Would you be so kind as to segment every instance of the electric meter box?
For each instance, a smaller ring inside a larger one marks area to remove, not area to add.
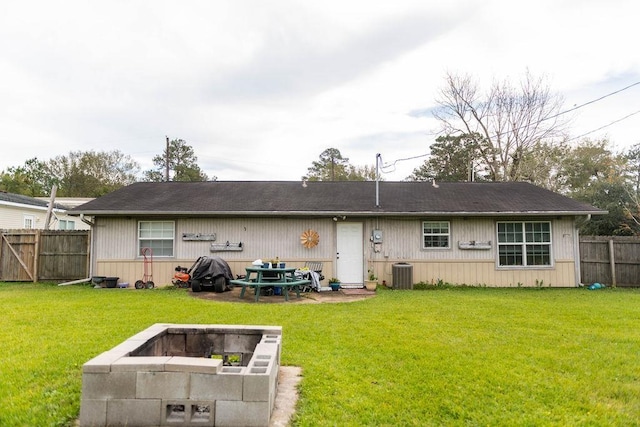
[[[382,243],[383,241],[383,232],[380,230],[373,230],[372,233],[372,242],[375,243]]]

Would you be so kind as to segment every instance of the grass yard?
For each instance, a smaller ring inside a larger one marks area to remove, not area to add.
[[[0,343],[0,426],[71,426],[79,413],[82,363],[156,322],[283,325],[283,364],[302,366],[304,376],[294,425],[304,426],[419,425],[556,425],[639,425],[640,411],[640,290],[522,289],[461,288],[424,291],[399,291],[379,290],[376,298],[353,303],[327,304],[252,304],[216,302],[193,298],[184,290],[156,290],[148,291],[96,290],[86,285],[60,287],[46,284],[0,284]]]

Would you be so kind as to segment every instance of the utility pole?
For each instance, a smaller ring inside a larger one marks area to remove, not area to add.
[[[44,227],[45,231],[50,229],[50,224],[56,196],[57,189],[57,185],[54,184],[51,189],[50,198],[49,202],[45,219]]]
[[[169,139],[167,135],[166,138],[166,150],[165,169],[165,182],[168,182],[169,180],[169,144]]]

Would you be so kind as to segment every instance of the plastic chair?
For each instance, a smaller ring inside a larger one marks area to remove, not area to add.
[[[309,269],[307,270],[313,271],[319,274],[319,279],[321,282],[325,278],[322,273],[323,265],[323,263],[318,261],[306,261],[304,267],[305,268]]]

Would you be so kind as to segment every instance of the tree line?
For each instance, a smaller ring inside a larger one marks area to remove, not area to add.
[[[108,152],[88,151],[73,151],[66,155],[60,155],[48,160],[30,159],[20,166],[10,167],[0,173],[0,190],[12,193],[36,197],[48,196],[55,184],[57,189],[56,194],[60,197],[98,197],[140,180],[153,182],[170,181],[197,181],[216,180],[216,176],[209,178],[198,165],[194,149],[181,139],[176,139],[169,142],[162,153],[152,158],[153,168],[142,172],[142,178],[140,178],[140,164],[127,155],[117,150]]]
[[[520,82],[494,81],[484,93],[470,75],[447,74],[432,114],[441,125],[441,135],[429,146],[430,156],[405,179],[411,181],[526,181],[609,211],[609,215],[585,222],[581,227],[582,234],[617,235],[640,235],[640,144],[636,144],[625,152],[617,154],[610,150],[608,139],[572,141],[567,134],[568,113],[576,109],[562,111],[563,101],[561,96],[552,92],[544,78],[536,78],[527,72]],[[194,149],[181,139],[170,140],[163,152],[153,157],[153,168],[140,173],[140,165],[130,157],[120,152],[73,152],[45,161],[34,158],[0,173],[0,190],[37,197],[48,195],[54,184],[60,197],[98,197],[139,180],[148,181],[204,181],[218,179],[206,175],[198,165]],[[300,178],[310,181],[375,180],[377,171],[374,165],[354,165],[336,148],[326,148]]]
[[[582,224],[581,229],[582,234],[607,235],[640,235],[640,143],[617,155],[611,150],[607,139],[574,141],[568,137],[567,130],[571,112],[582,106],[563,111],[563,99],[559,94],[553,93],[544,78],[536,78],[527,72],[518,84],[507,80],[493,82],[485,92],[481,90],[478,83],[469,75],[447,74],[437,100],[433,115],[440,122],[442,133],[430,147],[430,157],[407,178],[411,180],[468,181],[526,181],[609,211],[609,215],[596,217]]]

